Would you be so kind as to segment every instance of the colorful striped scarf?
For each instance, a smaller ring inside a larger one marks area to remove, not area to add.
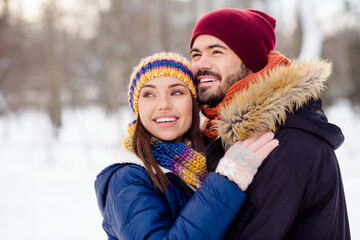
[[[179,177],[184,181],[189,184],[197,188],[201,186],[202,182],[207,174],[206,167],[206,160],[205,156],[197,152],[191,148],[191,143],[188,139],[183,143],[179,143],[165,142],[158,139],[152,136],[151,141],[151,150],[154,158],[159,165],[169,170]],[[128,125],[128,136],[123,139],[123,146],[129,151],[134,152],[132,145],[132,138],[134,134],[135,128],[136,119]]]
[[[189,140],[183,143],[164,142],[152,136],[151,143],[152,143],[151,150],[154,158],[158,163],[161,166],[169,170],[175,174],[187,183],[198,188],[200,187],[207,173],[206,168],[206,161],[205,156],[197,152],[190,147],[191,143]]]

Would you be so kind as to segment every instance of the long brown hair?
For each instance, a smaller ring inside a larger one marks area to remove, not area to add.
[[[162,171],[159,165],[153,157],[151,150],[151,134],[145,129],[139,116],[137,120],[133,137],[132,142],[132,147],[135,153],[144,163],[145,167],[156,187],[162,192],[167,191],[169,181],[165,174]],[[192,123],[189,129],[185,134],[184,137],[189,139],[191,141],[193,149],[201,153],[205,153],[205,147],[203,143],[200,128],[200,123],[199,108],[194,99],[193,100]]]

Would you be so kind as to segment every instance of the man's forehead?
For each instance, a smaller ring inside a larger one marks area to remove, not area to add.
[[[204,34],[196,37],[196,39],[195,39],[191,50],[196,50],[212,48],[217,47],[225,48],[229,48],[223,41],[216,37],[211,35]]]

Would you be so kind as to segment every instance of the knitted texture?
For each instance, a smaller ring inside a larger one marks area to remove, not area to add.
[[[141,60],[138,66],[134,68],[130,78],[128,97],[130,107],[137,117],[138,115],[138,103],[140,91],[144,84],[150,80],[156,77],[161,76],[171,76],[179,79],[183,81],[188,87],[194,97],[196,98],[196,91],[192,73],[190,69],[190,64],[188,60],[179,54],[174,53],[168,52],[170,53],[162,52],[147,57]]]
[[[206,14],[198,21],[193,31],[190,44],[191,49],[195,40],[200,35],[211,35],[219,39],[231,48],[250,69],[254,72],[261,70],[267,63],[267,56],[270,51],[274,50],[276,39],[275,34],[276,20],[269,15],[261,11],[249,9],[238,9],[226,8],[213,11]]]
[[[206,176],[207,173],[206,168],[206,161],[205,156],[197,152],[191,148],[191,144],[190,140],[185,143],[178,143],[164,142],[152,137],[151,142],[153,147],[151,148],[154,159],[158,162],[159,165],[169,170],[178,176],[187,183],[197,188],[201,186],[202,182]]]
[[[290,65],[290,60],[278,52],[272,50],[268,55],[268,62],[266,66],[260,71],[256,73],[248,75],[248,76],[235,83],[229,88],[225,97],[217,106],[212,108],[207,105],[203,105],[201,109],[202,112],[206,118],[202,128],[203,132],[210,141],[212,141],[218,137],[217,131],[215,127],[216,125],[214,120],[220,120],[218,113],[221,107],[226,105],[233,97],[235,93],[247,88],[249,84],[255,82],[261,76],[268,73],[274,68],[281,65]]]
[[[187,183],[197,188],[201,187],[201,184],[207,173],[206,170],[206,161],[205,156],[197,152],[191,148],[191,142],[187,141],[184,143],[178,143],[164,142],[152,136],[151,141],[152,146],[151,147],[152,155],[159,165],[169,170],[175,174]],[[123,144],[126,149],[133,152],[133,149],[131,145],[131,138],[129,137],[123,140]],[[135,124],[133,123],[128,126],[128,131],[134,131]]]
[[[191,142],[187,140],[185,143],[178,143],[164,142],[152,136],[151,141],[152,146],[151,147],[152,155],[159,165],[169,170],[178,176],[187,183],[197,188],[201,187],[201,184],[207,173],[206,170],[206,160],[205,156],[197,152],[191,148]],[[132,137],[135,130],[136,121],[132,121],[128,126],[128,130],[129,136],[123,139],[123,146],[129,151],[133,152],[132,143]]]
[[[257,172],[258,168],[262,164],[262,159],[258,158],[254,152],[247,148],[241,145],[236,145],[234,152],[230,155],[226,155],[220,160],[215,172],[227,177],[230,180],[236,183],[242,191],[246,190]],[[228,150],[228,151],[232,151],[233,147]]]
[[[127,128],[128,134],[128,136],[127,136],[123,139],[122,144],[126,150],[133,152],[134,151],[132,147],[132,140],[135,130],[136,124],[136,120],[135,120],[130,123],[129,123]]]

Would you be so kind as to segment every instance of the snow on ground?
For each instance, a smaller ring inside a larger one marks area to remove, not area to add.
[[[93,107],[85,109],[68,109],[63,111],[63,126],[57,139],[53,137],[50,123],[45,114],[38,111],[27,111],[19,115],[7,115],[0,118],[0,239],[12,240],[23,239],[35,239],[72,240],[70,239],[91,240],[107,239],[101,227],[102,218],[97,206],[93,185],[96,175],[100,170],[109,164],[120,151],[121,139],[126,135],[126,125],[133,119],[126,106],[117,113],[107,117],[100,108]],[[353,239],[360,239],[360,229],[356,228],[360,223],[360,191],[358,186],[359,178],[356,172],[360,166],[360,157],[358,153],[360,129],[360,114],[356,115],[348,102],[341,102],[326,110],[329,120],[341,126],[346,137],[345,143],[337,152],[345,186],[351,230]]]

